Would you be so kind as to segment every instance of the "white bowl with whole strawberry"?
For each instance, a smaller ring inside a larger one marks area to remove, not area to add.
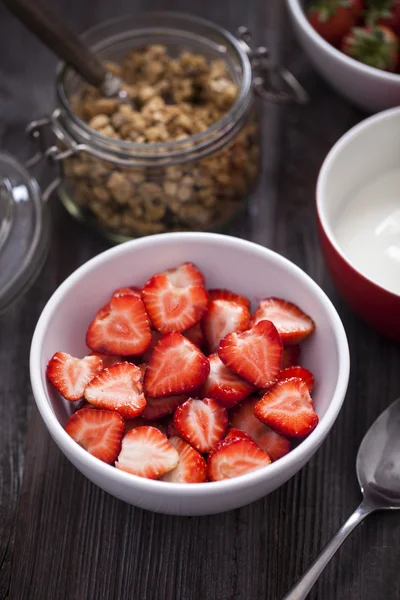
[[[72,463],[89,479],[114,496],[139,507],[163,513],[186,515],[212,514],[240,507],[273,491],[288,480],[310,459],[331,429],[343,402],[349,378],[349,357],[347,341],[341,321],[328,297],[302,270],[278,254],[250,242],[222,235],[201,233],[171,233],[136,240],[108,250],[83,265],[58,288],[44,308],[33,337],[30,362],[31,382],[36,403],[53,439]]]
[[[337,91],[353,103],[370,112],[376,112],[398,106],[400,102],[400,0],[287,0],[287,4],[295,32],[303,48],[318,71]]]

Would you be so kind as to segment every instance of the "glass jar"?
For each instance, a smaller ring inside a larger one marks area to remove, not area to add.
[[[50,119],[30,124],[30,131],[43,142],[42,131],[49,124],[57,139],[56,144],[44,153],[60,166],[60,173],[51,190],[57,187],[60,199],[72,215],[94,226],[113,241],[118,242],[145,235],[170,231],[195,230],[220,230],[245,207],[258,178],[260,161],[259,114],[255,99],[255,90],[268,98],[280,101],[293,100],[304,101],[305,97],[302,89],[286,71],[280,71],[281,78],[289,86],[289,91],[270,92],[265,86],[265,79],[270,73],[267,51],[261,47],[253,53],[248,44],[248,32],[242,28],[237,38],[226,31],[204,20],[174,13],[154,13],[146,15],[118,18],[95,27],[84,34],[83,39],[104,59],[119,64],[126,53],[134,48],[156,44],[166,46],[169,55],[175,57],[187,51],[201,55],[208,61],[223,60],[238,91],[236,99],[224,115],[206,129],[174,141],[142,143],[115,138],[90,126],[74,111],[74,98],[83,83],[75,72],[63,65],[59,68],[56,82],[57,106]],[[119,99],[108,98],[107,111],[113,103],[120,103]]]

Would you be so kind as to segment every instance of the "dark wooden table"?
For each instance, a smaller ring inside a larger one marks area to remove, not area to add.
[[[326,272],[318,247],[315,224],[314,193],[316,176],[327,151],[344,132],[365,116],[334,93],[316,74],[292,37],[282,0],[192,0],[190,6],[183,0],[85,0],[52,0],[54,4],[79,31],[112,16],[152,8],[187,10],[215,21],[232,31],[241,23],[251,28],[257,43],[269,45],[275,59],[292,69],[310,92],[313,101],[306,107],[265,106],[263,174],[248,217],[230,233],[270,247],[289,258],[310,274],[331,297],[344,322],[350,344],[352,373],[346,401],[331,434],[313,459],[298,475],[270,496],[240,510],[212,517],[182,518],[153,514],[119,502],[90,483],[66,460],[50,438],[35,408],[29,380],[28,356],[31,337],[40,312],[53,291],[75,268],[107,247],[105,242],[76,223],[54,202],[54,226],[51,250],[46,266],[33,288],[0,322],[0,598],[12,600],[195,600],[279,600],[360,501],[354,466],[358,446],[369,425],[400,392],[399,347],[382,338],[358,321],[337,295]],[[0,6],[0,145],[23,159],[30,153],[22,130],[31,117],[47,114],[52,107],[55,59]],[[400,596],[399,515],[380,514],[369,518],[349,539],[321,577],[309,598],[323,600],[398,600]]]

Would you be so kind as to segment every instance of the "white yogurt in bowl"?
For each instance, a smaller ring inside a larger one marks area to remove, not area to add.
[[[347,199],[332,226],[336,241],[343,253],[353,266],[375,283],[396,294],[400,294],[400,156],[399,159],[399,168],[386,171],[361,187]]]

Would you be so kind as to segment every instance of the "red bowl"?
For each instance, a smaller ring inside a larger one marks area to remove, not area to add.
[[[358,264],[353,264],[343,250],[336,235],[335,226],[338,215],[345,219],[343,209],[359,189],[388,171],[400,169],[400,107],[379,114],[364,121],[345,134],[335,145],[326,158],[320,172],[317,185],[317,210],[319,237],[324,259],[339,292],[351,308],[372,327],[391,339],[400,342],[400,295],[377,280],[376,274],[373,276]],[[400,279],[400,260],[395,281],[393,287]],[[386,268],[383,262],[382,269]]]

